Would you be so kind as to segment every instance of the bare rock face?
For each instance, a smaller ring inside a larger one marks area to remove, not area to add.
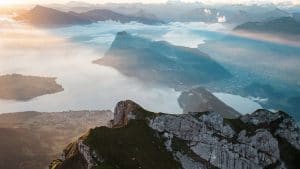
[[[217,113],[209,112],[202,115],[195,113],[177,116],[169,115],[162,115],[154,119],[150,122],[150,126],[155,130],[168,133],[178,138],[186,141],[188,148],[192,150],[192,152],[203,160],[204,160],[212,166],[225,169],[229,168],[244,169],[252,169],[264,168],[275,163],[280,160],[278,144],[277,140],[272,135],[269,131],[262,129],[257,130],[252,136],[248,136],[245,130],[241,131],[240,133],[236,133],[228,124],[224,123],[223,118]],[[182,161],[182,163],[186,163],[186,161]],[[202,162],[199,160],[195,162]]]
[[[280,111],[276,113],[274,113],[264,110],[259,110],[251,114],[243,116],[241,119],[244,122],[253,125],[257,127],[263,127],[268,128],[274,132],[274,135],[285,139],[296,148],[300,150],[300,130],[296,123],[289,115],[285,113]]]
[[[110,132],[125,132],[129,140],[133,140],[140,139],[138,135],[133,135],[134,131],[127,132],[132,126],[136,127],[145,129],[145,132],[151,130],[150,138],[153,142],[159,140],[163,143],[155,148],[169,152],[172,158],[182,166],[172,168],[191,169],[209,169],[213,168],[228,169],[264,169],[268,168],[285,169],[296,169],[299,164],[300,159],[299,138],[299,128],[291,117],[282,112],[272,113],[266,110],[259,110],[251,114],[243,116],[237,119],[228,119],[224,118],[218,113],[214,112],[192,113],[177,115],[151,113],[143,109],[138,105],[131,101],[123,101],[118,103],[115,109],[115,115]],[[91,148],[86,148],[84,152],[79,152],[80,156],[86,157],[85,163],[90,164],[85,168],[102,167],[106,164],[111,168],[111,164],[116,168],[120,167],[118,161],[113,160],[113,164],[109,162],[106,149],[98,147],[97,152]],[[95,135],[103,135],[111,137],[110,133],[103,129],[104,133],[98,133]],[[114,140],[125,137],[119,135],[115,138],[109,138]],[[92,145],[97,147],[97,140],[94,140]],[[87,159],[99,159],[91,163]],[[149,168],[149,166],[140,166],[136,168]],[[157,160],[157,164],[162,164],[165,162]],[[147,164],[143,161],[138,161],[138,164]],[[116,143],[123,144],[124,140]],[[119,155],[114,153],[113,158]],[[163,154],[155,154],[155,156],[160,156]],[[61,164],[66,164],[64,159]],[[123,159],[121,156],[115,159]],[[58,169],[65,169],[63,166]],[[140,146],[145,147],[150,144],[145,145]],[[144,144],[141,140],[140,144]],[[145,152],[146,156],[149,153]],[[84,146],[89,147],[89,145]]]
[[[122,101],[118,103],[117,104],[114,111],[114,118],[111,122],[111,126],[118,127],[120,127],[124,126],[128,124],[129,120],[134,119],[135,119],[135,115],[134,115],[137,111],[142,109],[140,106],[132,101],[128,100],[124,101]]]

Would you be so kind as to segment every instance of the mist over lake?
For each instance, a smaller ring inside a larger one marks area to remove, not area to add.
[[[244,99],[237,102],[245,104],[245,109],[239,108],[245,114],[260,108],[262,103],[247,93],[243,94],[239,90],[251,82],[259,81],[263,83],[278,82],[278,79],[287,79],[286,73],[292,75],[287,77],[293,81],[279,82],[277,86],[293,85],[291,92],[299,90],[298,73],[299,57],[295,56],[300,48],[267,42],[257,41],[249,39],[239,40],[244,48],[238,50],[246,56],[242,59],[238,58],[235,53],[226,52],[231,48],[225,46],[229,40],[233,41],[230,34],[231,25],[218,23],[210,24],[199,22],[182,23],[176,22],[160,25],[146,25],[134,22],[124,23],[109,21],[100,22],[88,25],[51,29],[42,29],[27,26],[7,19],[1,19],[9,29],[3,27],[1,33],[1,56],[0,70],[1,74],[10,74],[15,73],[51,77],[57,77],[57,82],[63,86],[64,92],[39,97],[25,102],[0,100],[0,112],[33,111],[54,111],[92,109],[112,109],[115,103],[123,99],[133,99],[150,110],[171,113],[183,113],[178,104],[177,99],[181,92],[162,84],[150,84],[133,77],[127,77],[110,66],[101,66],[91,63],[97,59],[102,58],[109,48],[118,32],[125,31],[133,35],[147,38],[156,41],[166,41],[174,45],[194,48],[198,47],[220,63],[233,73],[234,78],[204,85],[213,92],[226,93],[220,97],[227,93],[244,96],[231,99],[234,107],[237,98]],[[290,58],[284,62],[272,58],[272,67],[264,68],[264,62],[268,63],[271,58],[267,58],[265,48],[275,48],[281,51],[275,57],[280,58],[290,51]],[[262,60],[261,65],[255,64],[255,69],[248,63],[252,60]],[[272,104],[264,104],[269,109],[278,109]],[[226,42],[209,46],[214,41]],[[253,47],[260,47],[253,52]],[[228,103],[228,99],[224,98],[224,102]],[[261,46],[262,42],[269,45]],[[261,58],[261,54],[266,57]],[[22,43],[19,42],[22,37]],[[10,34],[16,36],[8,36]]]
[[[155,0],[147,1],[131,0],[105,1],[27,0],[0,1],[0,169],[141,169],[208,169],[212,168],[229,169],[263,169],[267,168],[298,169],[300,165],[300,5],[300,0],[236,0],[232,1],[210,0]]]

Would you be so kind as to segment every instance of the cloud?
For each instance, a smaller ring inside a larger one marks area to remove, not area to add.
[[[232,4],[255,4],[276,3],[283,3],[300,4],[300,0],[230,0],[232,1],[224,0],[185,0],[177,1],[177,0],[172,3],[187,2],[199,2],[211,4],[217,3]],[[48,0],[25,0],[27,1],[21,0],[10,0],[9,2],[3,1],[2,5],[3,4],[44,4],[42,3],[48,4],[49,2]],[[115,0],[114,3],[134,3],[138,2],[143,3],[164,3],[169,1],[167,0]],[[102,1],[96,0],[90,0],[89,3],[110,3],[113,1],[109,0],[100,0]],[[50,2],[52,3],[66,3],[70,1],[71,0],[54,0]]]
[[[204,11],[207,15],[211,15],[211,10],[209,9],[204,9]]]
[[[226,17],[224,16],[218,16],[217,18],[219,23],[223,23],[226,22]]]
[[[78,35],[77,27],[72,27],[56,30],[47,31],[25,26],[19,25],[16,27],[0,32],[0,74],[7,74],[16,73],[28,75],[57,77],[57,82],[62,85],[65,90],[60,93],[42,96],[26,102],[17,102],[0,100],[0,112],[5,112],[28,111],[32,110],[45,112],[54,111],[75,110],[112,109],[118,101],[126,99],[131,99],[137,102],[146,108],[153,111],[160,111],[170,113],[181,113],[182,111],[177,102],[177,99],[180,93],[164,86],[145,84],[133,78],[129,78],[112,68],[93,64],[92,61],[101,58],[109,46],[108,41],[112,41],[114,37],[114,33],[108,33],[112,30],[106,29],[102,29],[107,34],[98,34],[99,26],[91,25],[79,28],[86,35],[94,36],[94,40],[73,41],[67,39]],[[132,24],[134,30],[138,25]]]

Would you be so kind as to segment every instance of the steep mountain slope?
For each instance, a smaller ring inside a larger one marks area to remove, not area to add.
[[[298,127],[293,119],[283,112],[272,113],[266,110],[259,110],[251,114],[243,116],[237,119],[224,119],[217,113],[212,112],[196,113],[191,113],[179,115],[157,114],[147,111],[132,101],[122,101],[117,104],[114,114],[114,118],[111,122],[110,128],[103,127],[92,129],[77,141],[69,145],[64,151],[62,159],[55,160],[50,164],[50,169],[115,169],[119,168],[126,169],[134,169],[143,168],[148,169],[159,168],[207,169],[205,168],[242,169],[285,168],[295,169],[299,166],[300,150],[300,132]]]
[[[196,49],[177,46],[175,46],[163,41],[153,41],[143,38],[131,35],[126,32],[119,32],[116,37],[109,50],[104,57],[96,61],[94,63],[114,67],[124,74],[130,76],[136,77],[146,82],[152,82],[165,84],[174,87],[180,87],[178,86],[188,87],[226,78],[230,78],[231,74],[219,64],[212,59],[206,54]]]
[[[70,13],[64,12],[50,8],[44,7],[38,5],[28,12],[22,15],[20,15],[15,19],[22,20],[23,20],[31,24],[36,26],[47,27],[53,27],[68,26],[73,25],[88,24],[92,23],[92,21],[86,18],[81,17],[79,16],[73,15]]]
[[[46,168],[51,160],[59,157],[61,149],[62,149],[70,142],[74,141],[79,136],[85,133],[90,128],[106,125],[112,117],[112,113],[109,111],[82,111],[74,112],[70,111],[68,112],[50,113],[28,112],[1,114],[0,119],[0,164],[0,169],[39,169]]]

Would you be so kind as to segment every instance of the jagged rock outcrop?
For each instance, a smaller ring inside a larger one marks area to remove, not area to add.
[[[137,113],[136,111],[143,109],[137,104],[132,101],[128,100],[127,101],[119,102],[115,108],[114,113],[114,118],[110,123],[112,124],[108,125],[114,127],[120,126],[120,127],[124,126],[128,124],[129,120],[134,119],[135,119],[135,115],[133,114]]]
[[[154,129],[160,132],[166,132],[180,139],[187,141],[187,145],[192,151],[195,154],[203,160],[207,161],[210,165],[220,168],[234,168],[238,169],[249,168],[264,168],[279,161],[279,150],[277,141],[270,132],[264,129],[258,130],[251,136],[247,136],[245,130],[243,130],[239,133],[235,132],[230,125],[224,123],[223,118],[217,113],[209,112],[200,116],[196,113],[178,116],[168,115],[164,115],[156,118],[150,122],[150,126]]]
[[[223,118],[220,114],[215,112],[191,113],[178,115],[162,114],[156,114],[145,110],[135,103],[131,101],[123,101],[118,103],[115,109],[115,117],[111,124],[111,128],[100,128],[92,129],[85,137],[81,138],[82,142],[73,144],[78,147],[83,144],[87,147],[84,152],[78,151],[71,156],[65,156],[51,169],[64,169],[69,167],[64,167],[70,159],[79,154],[85,159],[86,168],[120,168],[124,169],[128,168],[132,169],[137,168],[154,168],[158,169],[163,168],[200,169],[218,168],[225,169],[248,169],[283,168],[293,169],[298,167],[300,158],[299,139],[299,128],[290,116],[283,112],[273,113],[266,110],[258,110],[252,114],[246,115],[236,119],[229,119]]]
[[[252,114],[246,115],[241,118],[242,121],[249,124],[253,125],[257,127],[262,127],[267,128],[273,132],[275,136],[286,139],[291,144],[298,149],[300,149],[300,132],[299,128],[296,123],[289,115],[285,113],[280,111],[276,113],[273,113],[269,111],[263,110],[258,110]]]

